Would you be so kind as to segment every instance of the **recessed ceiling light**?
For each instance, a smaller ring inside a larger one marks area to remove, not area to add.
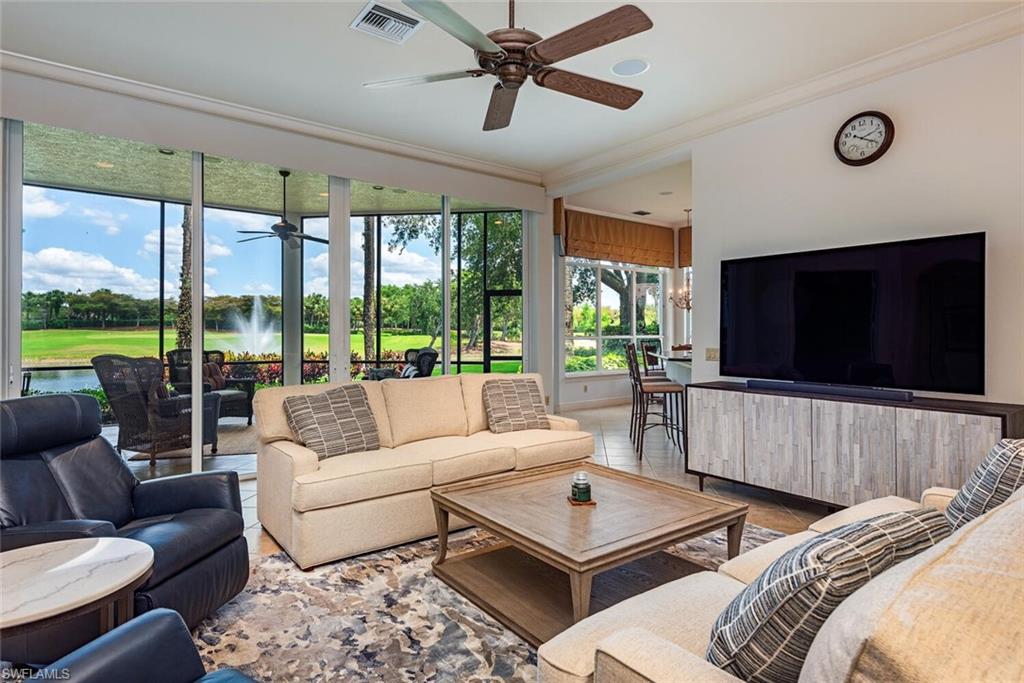
[[[379,191],[384,190],[384,186],[380,185],[375,185],[371,187],[373,188],[372,189]]]
[[[638,210],[631,212],[635,215],[642,216],[646,216],[651,214],[651,212],[650,211],[642,210]]]
[[[114,167],[114,164],[106,161],[100,161],[95,164],[96,168],[105,169],[110,169]]]
[[[165,148],[159,148],[158,150],[161,154],[170,156],[175,154],[175,151],[171,149]]]
[[[318,194],[321,197],[328,197],[330,193],[326,192],[322,192]]]
[[[668,196],[673,194],[673,191],[662,191],[658,193],[658,194],[662,196]]]
[[[635,58],[631,58],[619,62],[611,67],[612,74],[622,77],[632,77],[640,75],[644,73],[650,69],[650,63],[643,59]]]

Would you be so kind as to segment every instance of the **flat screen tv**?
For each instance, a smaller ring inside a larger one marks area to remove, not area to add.
[[[985,233],[973,233],[895,242],[727,260],[721,265],[720,374],[728,376],[828,384],[974,394],[984,393]]]

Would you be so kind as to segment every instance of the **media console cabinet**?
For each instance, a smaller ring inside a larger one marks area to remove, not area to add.
[[[687,384],[686,472],[699,475],[702,489],[705,475],[785,492],[837,506],[847,506],[882,496],[896,495],[916,501],[927,487],[935,486],[959,488],[997,440],[1004,437],[1024,437],[1024,405],[922,398],[907,403],[752,389],[739,382],[719,381]]]

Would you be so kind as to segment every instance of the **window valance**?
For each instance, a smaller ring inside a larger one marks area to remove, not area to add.
[[[569,209],[565,211],[564,239],[566,255],[590,259],[669,268],[675,267],[675,233],[673,229]]]

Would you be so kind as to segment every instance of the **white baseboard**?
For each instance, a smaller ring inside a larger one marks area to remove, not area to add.
[[[631,400],[629,397],[609,397],[611,398],[598,399],[586,401],[580,401],[568,403],[561,403],[559,406],[559,412],[582,410],[630,404]]]

